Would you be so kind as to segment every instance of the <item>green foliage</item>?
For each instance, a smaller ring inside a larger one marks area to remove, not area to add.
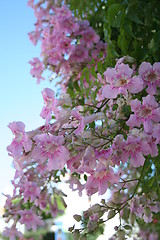
[[[93,0],[87,1],[83,0],[79,1],[69,0],[67,2],[70,8],[76,16],[89,20],[92,26],[97,32],[100,36],[102,40],[106,41],[108,45],[108,50],[107,65],[114,65],[115,61],[114,59],[126,55],[128,55],[136,59],[138,64],[144,61],[148,61],[152,63],[156,61],[160,61],[160,54],[159,56],[160,48],[160,7],[159,0],[149,1],[151,0],[107,0],[109,1],[101,0]]]

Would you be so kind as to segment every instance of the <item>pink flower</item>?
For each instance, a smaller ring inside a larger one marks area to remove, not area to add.
[[[24,237],[23,236],[21,232],[17,230],[18,229],[14,227],[14,225],[10,228],[6,227],[2,234],[2,235],[7,237],[11,240],[16,240],[18,236],[18,238]]]
[[[28,36],[30,40],[34,46],[36,45],[38,40],[39,40],[40,36],[40,32],[36,31],[38,32],[32,32],[28,33]],[[31,62],[32,61],[28,62],[31,63]],[[34,77],[34,76],[33,75],[33,77]],[[39,83],[39,82],[38,81],[38,83]]]
[[[47,125],[52,118],[52,113],[56,112],[56,106],[57,102],[55,98],[55,94],[53,90],[48,88],[45,88],[42,92],[42,94],[44,101],[45,106],[43,108],[40,114],[40,115],[43,119],[47,119],[46,120]]]
[[[143,124],[145,132],[147,133],[151,133],[153,128],[153,123],[158,122],[160,121],[160,107],[158,107],[158,104],[155,99],[154,96],[148,95],[147,97],[143,97],[143,100],[142,105],[140,101],[136,99],[131,101],[130,106],[131,104],[131,109],[134,113],[135,114],[131,114],[129,120],[125,123],[129,126],[132,127],[136,126],[140,127],[141,124]]]
[[[76,35],[81,35],[84,31],[88,29],[90,24],[88,20],[81,20],[83,21],[78,21],[78,23],[79,27],[77,33],[76,31]]]
[[[74,62],[79,63],[84,62],[88,57],[88,50],[84,47],[82,45],[79,45],[75,46],[74,50],[71,55],[69,59],[70,61],[76,63]]]
[[[146,91],[150,94],[153,95],[157,93],[157,86],[160,86],[160,62],[155,62],[153,65],[153,66],[148,62],[144,62],[140,65],[139,69],[139,73],[142,77],[143,80],[145,84],[145,86],[149,86],[148,87]]]
[[[24,202],[27,202],[29,200],[33,202],[36,198],[40,196],[40,188],[38,187],[36,182],[27,182],[26,180],[25,185],[25,186],[23,190]]]
[[[116,136],[113,143],[111,147],[111,150],[109,151],[112,151],[112,160],[113,164],[118,165],[119,167],[120,163],[124,163],[123,164],[127,161],[128,161],[128,159],[124,159],[123,156],[123,151],[124,139],[123,135],[120,134]]]
[[[123,153],[121,157],[123,158],[123,161],[127,161],[130,157],[130,162],[133,167],[139,167],[144,165],[145,159],[143,155],[149,155],[151,153],[151,149],[149,145],[146,141],[144,141],[140,138],[133,137],[131,134],[123,144]]]
[[[143,220],[147,223],[152,222],[153,218],[153,216],[152,212],[158,213],[159,211],[159,202],[153,202],[153,199],[148,199],[144,196],[146,195],[141,195],[143,196],[136,196],[131,200],[131,204],[130,206],[131,212],[134,212],[139,218],[143,218]],[[144,203],[146,204],[143,204]]]
[[[52,48],[49,52],[48,50],[48,56],[49,54],[48,59],[48,64],[55,66],[57,66],[60,62],[61,61],[62,63],[62,57],[60,52],[53,48],[53,50]]]
[[[26,224],[25,225],[27,229],[27,230],[32,229],[35,231],[36,231],[38,226],[43,226],[44,224],[45,223],[41,220],[40,216],[38,216],[34,213],[32,209],[28,210],[19,210],[18,213],[20,216],[20,220],[18,221],[22,224]]]
[[[85,126],[83,122],[83,116],[81,116],[81,115],[78,110],[79,109],[75,109],[71,111],[71,114],[74,119],[75,120],[71,123],[75,126],[73,127],[77,127],[77,129],[73,132],[78,135],[82,133],[84,129]]]
[[[49,171],[53,170],[52,169],[56,170],[63,169],[64,167],[64,166],[69,158],[70,155],[68,150],[67,148],[63,146],[59,146],[56,150],[53,155],[54,156],[49,158],[48,167]]]
[[[60,39],[58,43],[58,49],[61,53],[66,54],[70,52],[73,48],[73,45],[71,45],[71,39],[69,37],[65,37],[67,38]]]
[[[160,143],[160,124],[158,124],[154,126],[152,136],[156,139],[156,143]]]
[[[99,196],[100,195],[104,194],[110,185],[111,183],[112,185],[119,182],[119,176],[115,173],[114,172],[112,168],[107,169],[103,164],[99,164],[98,168],[89,176],[87,180],[86,185],[85,187],[88,195],[91,195],[97,192],[98,192]]]
[[[36,143],[36,146],[32,153],[32,155],[33,159],[34,159],[41,163],[45,163],[48,159],[48,170],[50,171],[54,169],[55,170],[59,169],[63,169],[64,166],[69,158],[69,154],[70,156],[68,149],[64,146],[62,146],[64,140],[63,136],[55,136],[46,134],[42,134],[40,135],[35,137],[34,139]]]
[[[118,94],[122,94],[127,95],[127,90],[131,93],[136,93],[140,92],[143,88],[143,83],[140,77],[138,76],[133,76],[132,78],[133,71],[129,66],[122,63],[115,69],[116,68],[108,68],[104,73],[105,79],[108,84],[103,87],[102,92],[102,96],[105,98],[116,98]]]
[[[80,40],[80,43],[85,46],[86,44],[87,48],[91,48],[95,42],[96,44],[100,39],[100,38],[93,29],[92,27],[88,27],[86,30],[81,33],[82,37]]]
[[[41,194],[37,197],[39,198],[36,198],[34,204],[36,205],[34,206],[38,206],[41,210],[44,210],[46,208],[47,204],[47,200],[48,196],[47,192],[47,188],[44,188],[42,192],[41,190]]]
[[[65,182],[69,183],[69,187],[73,190],[71,191],[77,191],[78,190],[79,197],[80,196],[82,196],[82,192],[85,187],[85,184],[81,184],[81,183],[78,178],[71,176],[70,175],[70,179]]]
[[[34,0],[28,0],[27,5],[28,6],[32,7],[33,9],[34,5]]]
[[[85,125],[86,125],[96,120],[102,119],[104,118],[104,114],[102,113],[98,113],[86,116],[85,117],[81,116],[81,115],[77,108],[71,111],[72,118],[73,116],[74,118],[72,124],[75,125],[73,126],[78,128],[73,132],[78,135],[79,134],[81,134],[84,130]]]
[[[21,156],[24,148],[25,152],[27,152],[31,150],[32,144],[32,142],[28,137],[27,133],[25,133],[25,126],[23,122],[17,121],[19,122],[13,122],[8,125],[12,132],[15,136],[15,137],[12,141],[11,145],[8,146],[7,149],[9,151],[9,155],[13,156],[11,157],[16,157],[16,158]]]
[[[37,83],[40,83],[41,80],[45,80],[44,79],[41,75],[44,70],[44,67],[41,61],[37,58],[33,58],[33,59],[34,60],[30,61],[29,62],[33,68],[30,70],[30,72],[32,76],[37,78]]]
[[[97,164],[95,156],[95,152],[94,149],[89,146],[85,149],[85,151],[82,158],[81,164],[78,168],[78,172],[82,173],[86,172],[88,173],[92,173],[95,168]]]
[[[152,137],[151,137],[149,142],[148,140],[148,143],[151,149],[150,155],[152,156],[150,157],[154,157],[158,155],[158,148],[157,141]]]
[[[62,32],[66,34],[70,34],[76,31],[77,31],[79,26],[78,25],[75,21],[73,17],[71,16],[67,17],[69,16],[67,16],[59,18],[59,21],[57,21],[57,25],[59,29],[61,29]]]

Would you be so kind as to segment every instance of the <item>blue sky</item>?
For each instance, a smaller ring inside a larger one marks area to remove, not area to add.
[[[7,155],[6,147],[11,143],[13,135],[7,125],[13,121],[23,121],[26,126],[26,130],[31,130],[43,124],[44,121],[39,115],[43,106],[43,100],[40,92],[46,87],[54,88],[54,85],[47,80],[37,85],[36,80],[31,77],[30,73],[30,67],[29,60],[40,55],[40,47],[33,46],[28,37],[27,33],[33,30],[35,21],[33,10],[27,6],[27,0],[16,0],[4,1],[0,0],[0,7],[1,11],[0,16],[0,91],[0,164],[0,209],[4,199],[1,193],[6,191],[11,184],[10,182],[14,175],[14,170],[12,166],[12,158]],[[68,191],[69,199],[68,197],[67,203],[69,207],[63,221],[66,228],[73,225],[73,219],[72,215],[81,211],[81,207],[77,208],[77,202],[81,203],[81,205],[87,209],[89,203],[86,196],[79,202],[79,198],[77,194],[73,194],[65,186],[65,191]],[[109,226],[110,234],[112,234],[111,229],[113,226],[113,222],[111,221]],[[96,201],[97,197],[94,197],[93,201]]]
[[[27,0],[17,0],[15,1],[0,1],[0,7],[1,11],[0,18],[0,36],[1,34],[0,43],[0,113],[0,165],[0,194],[10,183],[10,181],[13,176],[14,172],[13,168],[11,166],[12,162],[12,158],[7,155],[6,147],[11,143],[13,135],[7,125],[13,121],[23,121],[26,126],[26,130],[31,130],[43,124],[44,122],[39,115],[43,105],[43,100],[40,92],[46,87],[50,87],[53,88],[53,84],[46,80],[37,86],[36,81],[30,74],[30,67],[29,60],[40,55],[40,47],[33,46],[28,37],[27,33],[33,30],[34,28],[35,19],[33,10],[27,6]]]

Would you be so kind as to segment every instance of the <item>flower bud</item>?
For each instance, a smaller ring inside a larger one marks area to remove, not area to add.
[[[105,201],[105,199],[101,199],[101,203],[103,204],[107,203]]]
[[[73,217],[77,222],[81,221],[81,216],[77,214],[76,213]]]
[[[95,204],[90,208],[94,214],[95,213],[96,213],[101,210],[101,206],[99,204]]]

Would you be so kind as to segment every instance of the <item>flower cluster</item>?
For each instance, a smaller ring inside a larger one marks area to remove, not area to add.
[[[29,33],[29,37],[35,45],[37,41],[41,41],[42,59],[42,63],[38,58],[34,58],[30,63],[32,67],[31,72],[32,76],[37,78],[37,83],[39,83],[41,79],[44,79],[40,76],[46,67],[53,71],[54,70],[57,74],[61,74],[65,77],[65,81],[69,80],[71,76],[76,74],[77,78],[81,73],[82,67],[87,65],[93,58],[97,62],[101,61],[106,54],[106,44],[102,42],[97,34],[91,26],[87,20],[79,20],[75,18],[70,10],[64,5],[61,7],[56,7],[52,6],[44,8],[44,7],[37,5],[30,4],[30,6],[34,8],[37,19],[36,27],[34,32]],[[99,58],[97,57],[101,51],[103,53],[103,57]]]
[[[116,233],[112,239],[125,239],[125,230],[131,230],[136,220],[141,222],[150,223],[156,219],[156,215],[159,211],[159,180],[156,173],[160,170],[158,164],[160,136],[160,110],[158,93],[160,80],[160,63],[156,62],[152,65],[147,62],[142,62],[139,68],[132,67],[123,60],[127,57],[120,58],[114,68],[106,66],[103,61],[105,44],[101,42],[99,37],[86,20],[80,21],[75,18],[65,5],[57,7],[48,4],[46,8],[42,7],[41,3],[34,5],[34,1],[29,1],[30,6],[34,7],[37,20],[36,31],[30,35],[35,42],[40,39],[42,43],[42,49],[43,65],[36,57],[31,64],[33,68],[30,73],[40,80],[42,71],[49,66],[50,70],[63,73],[66,78],[65,92],[60,97],[56,97],[53,89],[45,88],[42,92],[44,103],[40,116],[45,120],[44,125],[30,132],[26,132],[24,122],[13,122],[8,125],[15,137],[7,149],[13,160],[16,171],[12,183],[14,187],[13,196],[7,196],[5,210],[6,221],[14,220],[11,229],[7,228],[3,234],[13,239],[22,235],[16,229],[17,222],[25,224],[27,229],[33,229],[35,232],[38,227],[43,225],[43,220],[47,217],[53,218],[62,213],[66,205],[64,200],[65,194],[55,187],[66,174],[68,178],[67,182],[73,191],[78,191],[80,196],[85,190],[89,197],[94,194],[103,195],[110,189],[111,195],[109,200],[102,199],[101,204],[96,204],[84,212],[83,216],[75,215],[75,220],[83,223],[85,229],[75,229],[75,225],[70,230],[74,235],[74,239],[86,239],[87,234],[92,233],[98,229],[99,225],[119,214],[120,220],[120,225],[115,227]],[[98,70],[98,62],[100,62],[103,72]],[[62,203],[62,208],[58,209],[58,200]],[[121,217],[126,221],[128,225],[122,224]],[[103,58],[97,57],[102,50]],[[93,60],[93,66],[87,62]],[[107,212],[107,220],[103,218]],[[72,83],[70,88],[68,80]],[[147,184],[149,189],[144,189]]]

